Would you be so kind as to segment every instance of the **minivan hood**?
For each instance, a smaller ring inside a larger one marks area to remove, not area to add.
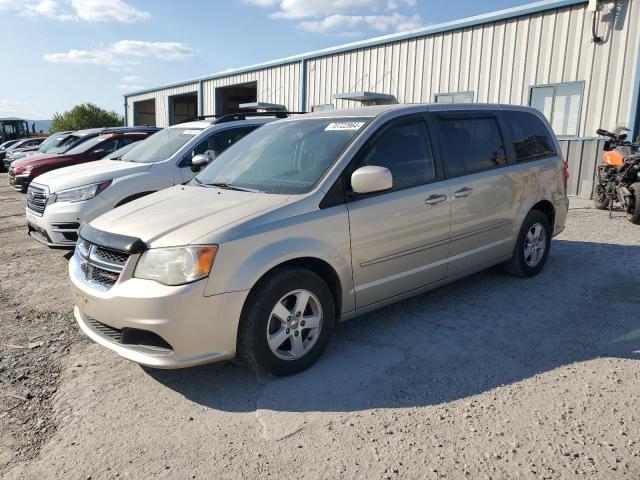
[[[240,220],[247,218],[263,211],[269,210],[285,202],[290,196],[226,190],[214,187],[184,186],[179,185],[151,194],[112,210],[90,222],[91,226],[99,230],[139,238],[152,247],[163,247],[187,245],[204,236]]]
[[[98,160],[53,170],[38,177],[37,183],[48,186],[50,192],[56,192],[66,189],[113,179],[147,170],[153,164],[149,164],[111,160]]]

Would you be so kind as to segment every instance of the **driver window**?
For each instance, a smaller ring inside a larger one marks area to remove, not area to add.
[[[371,165],[386,167],[391,173],[393,177],[393,190],[400,190],[426,184],[436,178],[435,165],[424,121],[417,120],[412,122],[404,123],[393,126],[380,135],[368,148],[356,168]]]

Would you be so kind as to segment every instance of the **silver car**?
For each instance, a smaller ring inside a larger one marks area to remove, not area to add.
[[[568,208],[566,191],[567,169],[550,126],[539,112],[529,108],[497,105],[399,105],[321,112],[270,123],[236,143],[186,185],[176,186],[140,199],[102,215],[82,227],[70,268],[76,305],[74,314],[82,330],[93,340],[138,363],[159,368],[183,367],[241,356],[252,366],[278,376],[300,372],[315,362],[325,349],[336,323],[413,296],[499,263],[517,277],[538,275],[547,260],[551,237],[563,231]]]

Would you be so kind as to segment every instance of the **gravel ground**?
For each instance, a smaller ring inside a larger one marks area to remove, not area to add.
[[[640,478],[640,313],[640,227],[629,224],[618,211],[611,220],[606,213],[589,208],[589,202],[574,200],[566,231],[555,240],[544,273],[529,280],[513,279],[496,268],[341,325],[320,363],[305,373],[285,379],[258,378],[244,367],[226,363],[176,371],[153,371],[125,361],[79,335],[73,320],[67,280],[65,251],[45,249],[26,236],[23,216],[24,196],[9,190],[5,175],[0,176],[1,227],[0,342],[0,478],[124,478],[492,478]]]

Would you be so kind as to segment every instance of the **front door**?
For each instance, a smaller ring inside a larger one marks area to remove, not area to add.
[[[521,192],[516,176],[509,171],[504,141],[498,118],[488,111],[461,116],[457,114],[439,115],[437,120],[444,160],[447,170],[451,195],[451,242],[449,256],[448,276],[452,276],[492,262],[510,254],[512,247],[514,209],[519,205],[518,196]]]
[[[357,309],[443,279],[446,272],[450,225],[450,213],[449,188],[433,156],[428,133],[423,117],[413,116],[396,121],[385,127],[365,146],[349,172],[366,165],[384,166],[391,171],[393,178],[393,187],[391,191],[358,197],[354,195],[348,203],[352,253],[352,263]]]

